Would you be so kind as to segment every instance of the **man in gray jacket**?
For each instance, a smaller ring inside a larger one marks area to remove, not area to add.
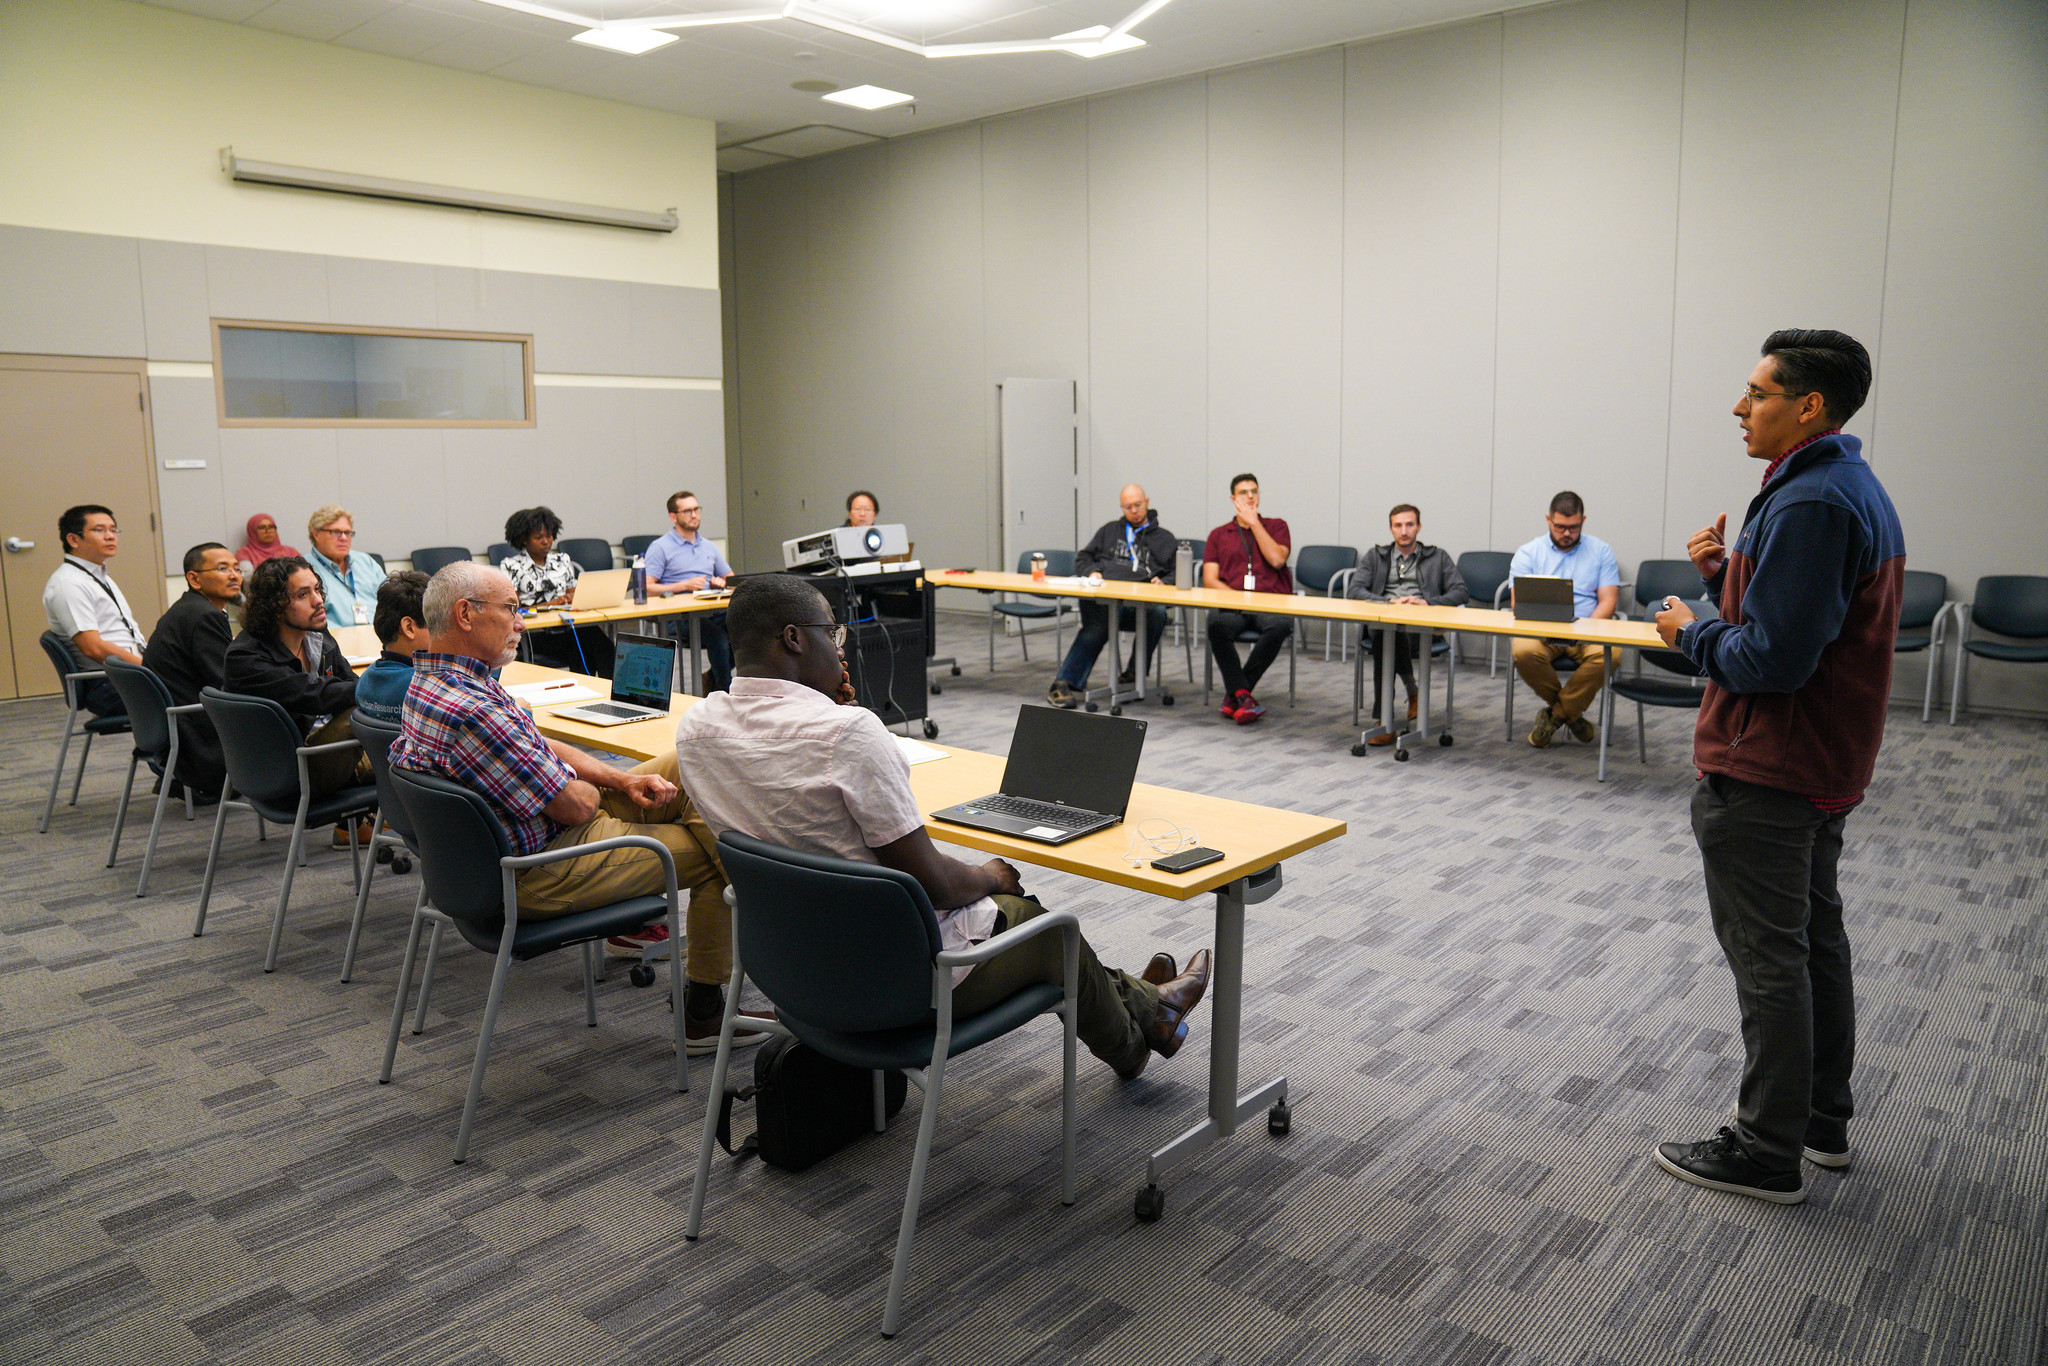
[[[1417,605],[1462,606],[1469,602],[1469,592],[1449,552],[1420,542],[1419,510],[1412,504],[1395,505],[1388,516],[1393,543],[1370,548],[1362,554],[1346,593],[1347,598]],[[1418,715],[1417,684],[1413,668],[1410,632],[1395,631],[1395,673],[1406,686],[1409,718]],[[1373,717],[1380,718],[1383,672],[1378,633],[1367,629],[1360,648],[1372,650],[1374,662]],[[1388,732],[1369,741],[1376,746],[1393,744],[1395,736]]]

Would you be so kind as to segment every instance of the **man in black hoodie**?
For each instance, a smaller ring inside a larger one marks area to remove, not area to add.
[[[1178,540],[1160,525],[1143,488],[1129,483],[1120,492],[1121,517],[1102,526],[1075,557],[1075,573],[1129,582],[1165,583],[1173,571]],[[1083,598],[1080,606],[1081,626],[1047,696],[1052,705],[1071,709],[1079,703],[1094,663],[1109,636],[1108,604]],[[1166,622],[1165,607],[1146,604],[1147,658],[1156,653]],[[1136,631],[1136,604],[1125,603],[1119,607],[1119,629]],[[1123,681],[1135,681],[1135,660],[1122,674]]]

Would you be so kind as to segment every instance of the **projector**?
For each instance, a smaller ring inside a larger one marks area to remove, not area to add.
[[[863,560],[885,555],[906,555],[910,552],[907,531],[903,524],[878,524],[864,527],[840,527],[784,541],[782,547],[785,568],[793,568],[821,562]]]

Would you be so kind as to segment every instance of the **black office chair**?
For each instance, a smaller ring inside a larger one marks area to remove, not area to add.
[[[399,735],[400,726],[368,717],[357,711],[350,716],[351,729],[370,762],[378,797],[379,827],[372,837],[369,861],[358,886],[356,903],[346,945],[340,981],[347,983],[350,979],[377,865],[380,846],[390,847],[392,871],[398,875],[410,871],[418,846],[411,833],[411,822],[389,782],[388,751]],[[439,939],[438,924],[429,951],[429,977]],[[424,883],[419,896],[424,898]]]
[[[1024,660],[1029,663],[1027,622],[1051,618],[1055,628],[1056,653],[1064,657],[1061,624],[1065,614],[1072,609],[1068,600],[1033,597],[1016,601],[1005,600],[1000,594],[991,594],[989,619],[989,666],[992,673],[995,668],[995,638],[998,613],[1018,621],[1020,645]],[[1073,574],[1075,552],[1071,550],[1046,549],[1019,552],[1016,573],[1029,573],[1032,554],[1045,555],[1048,576],[1067,577]]]
[[[382,556],[373,552],[364,552],[375,562],[381,572],[388,572],[385,558]]]
[[[501,541],[491,544],[486,553],[487,560],[493,567],[502,566],[503,562],[511,558],[520,551],[508,542]]]
[[[1900,619],[1894,647],[1895,655],[1931,651],[1923,687],[1923,724],[1930,720],[1932,698],[1944,661],[1950,605],[1947,601],[1947,586],[1945,575],[1926,571],[1906,570],[1904,574]]]
[[[1489,606],[1497,610],[1502,607],[1511,584],[1512,553],[1507,552],[1485,551],[1469,551],[1457,557],[1457,568],[1468,589],[1471,604],[1475,606]],[[1498,669],[1497,651],[1501,637],[1496,634],[1488,633],[1489,678],[1496,676]]]
[[[1301,618],[1293,621],[1294,629],[1290,630],[1287,640],[1287,652],[1289,668],[1289,704],[1294,706],[1296,699],[1297,646]],[[1214,680],[1214,654],[1209,650],[1205,631],[1204,652],[1205,661],[1203,703],[1205,707],[1210,703]],[[1235,641],[1240,644],[1255,642],[1260,633],[1254,628],[1248,628],[1237,633]]]
[[[1341,596],[1352,572],[1356,569],[1360,554],[1355,547],[1336,545],[1309,545],[1301,548],[1297,555],[1294,575],[1297,596]],[[1333,630],[1337,623],[1324,619],[1324,661],[1328,661],[1333,632],[1343,649],[1348,652],[1348,634]]]
[[[58,677],[67,708],[60,748],[53,771],[45,810],[37,826],[38,834],[47,832],[54,810],[58,789],[72,739],[82,735],[85,740],[68,806],[76,806],[93,738],[98,735],[126,733],[132,728],[126,716],[102,717],[86,713],[84,698],[88,684],[107,675],[104,670],[91,668],[75,655],[69,642],[54,631],[44,631],[39,640]],[[83,712],[87,716],[82,723],[79,719]]]
[[[449,924],[470,945],[496,957],[452,1160],[465,1162],[500,1002],[511,964],[581,944],[587,1025],[596,1027],[596,957],[603,940],[666,919],[671,944],[682,944],[681,904],[670,850],[650,835],[629,835],[518,857],[501,824],[481,795],[445,778],[395,767],[388,770],[390,784],[411,823],[421,856],[422,898],[413,915],[379,1082],[389,1083],[423,923]],[[646,848],[658,855],[666,878],[664,894],[637,897],[550,919],[520,922],[515,883],[521,870],[619,848]],[[670,954],[675,1090],[688,1091],[684,1028],[682,954]],[[432,982],[422,982],[422,1008]]]
[[[105,867],[115,866],[138,764],[145,763],[160,776],[152,820],[135,896],[145,896],[166,806],[174,783],[180,747],[181,717],[201,713],[201,704],[176,705],[166,685],[151,669],[111,656],[105,663],[105,672],[121,697],[132,728],[134,744],[115,817]],[[183,802],[187,822],[195,815],[192,792],[185,788]]]
[[[608,542],[600,538],[570,538],[558,542],[555,548],[567,556],[584,572],[609,570],[615,567],[615,559]]]
[[[661,537],[657,535],[637,534],[623,537],[620,544],[622,553],[629,561],[636,556],[644,556],[650,546]]]
[[[886,1126],[883,1071],[901,1070],[920,1087],[924,1096],[881,1331],[895,1335],[948,1059],[1008,1034],[1042,1013],[1062,1018],[1062,1108],[1061,1203],[1074,1203],[1075,1087],[1079,949],[1079,924],[1072,912],[1047,912],[967,950],[943,950],[936,916],[921,885],[909,875],[875,865],[797,852],[729,832],[719,837],[719,855],[731,883],[726,896],[733,909],[733,965],[685,1234],[692,1241],[700,1235],[719,1105],[727,1080],[742,985],[748,976],[777,1009],[777,1021],[748,1019],[749,1026],[789,1034],[827,1058],[874,1073],[875,1130]],[[988,1011],[955,1020],[952,1006],[952,968],[986,962],[1021,941],[1056,929],[1063,939],[1064,986],[1029,986]]]
[[[274,972],[291,891],[308,829],[347,820],[354,876],[362,878],[354,821],[376,811],[376,788],[372,785],[350,785],[315,799],[307,766],[312,756],[356,748],[360,742],[353,739],[306,746],[298,724],[276,701],[207,687],[201,690],[201,705],[220,738],[228,775],[210,844],[193,936],[203,935],[231,797],[238,796],[264,820],[292,827],[278,901],[272,922],[263,971]]]
[[[414,570],[431,576],[447,565],[472,559],[471,553],[467,548],[458,546],[442,546],[416,549],[411,552],[410,561]]]
[[[1957,603],[1953,609],[1958,621],[1957,636],[1960,652],[1952,690],[1950,724],[1954,723],[1966,695],[1968,667],[1970,656],[2011,663],[2048,663],[2048,576],[2008,575],[1979,578],[1971,603]],[[1973,627],[1979,626],[2010,639],[2028,643],[2016,644],[1970,638]]]
[[[1638,711],[1639,762],[1647,764],[1646,727],[1646,707],[1699,710],[1704,696],[1703,680],[1690,660],[1677,650],[1636,650],[1633,674],[1616,673],[1606,685],[1616,698],[1636,703]],[[1610,726],[1602,728],[1597,779],[1604,782]],[[1643,675],[1644,662],[1686,680],[1678,683]],[[1694,603],[1696,612],[1702,603]]]

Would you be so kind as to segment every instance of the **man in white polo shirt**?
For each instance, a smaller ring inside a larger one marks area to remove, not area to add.
[[[66,557],[45,585],[42,601],[49,628],[67,641],[83,669],[97,668],[110,655],[140,665],[145,642],[127,600],[104,566],[119,550],[118,526],[111,510],[99,504],[68,507],[57,522]],[[125,707],[111,682],[103,678],[89,684],[82,698],[87,709],[100,716],[125,715]]]
[[[972,865],[937,852],[911,791],[907,761],[877,716],[852,702],[839,647],[844,633],[817,588],[791,575],[762,575],[741,580],[727,611],[737,670],[728,691],[714,693],[682,716],[677,729],[678,778],[704,820],[715,832],[734,831],[784,847],[889,867],[917,879],[937,912],[943,947],[958,950],[1042,913],[1043,907],[1023,893],[1016,867],[999,858]],[[1125,1080],[1139,1075],[1153,1053],[1172,1057],[1188,1035],[1187,1017],[1207,989],[1211,952],[1197,951],[1179,973],[1170,954],[1156,954],[1141,976],[1106,968],[1082,940],[1076,1030],[1081,1042]],[[986,1010],[1028,985],[1063,981],[1061,937],[1041,934],[979,965],[954,969],[954,1008],[962,1016]]]

